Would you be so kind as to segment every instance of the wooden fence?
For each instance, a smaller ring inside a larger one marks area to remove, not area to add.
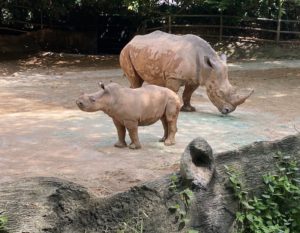
[[[147,20],[144,21],[140,31],[146,33],[156,30],[162,30],[171,33],[180,33],[180,31],[196,34],[201,33],[201,37],[210,37],[217,38],[220,42],[225,38],[231,38],[235,39],[246,38],[257,41],[273,42],[280,43],[300,43],[300,20],[289,20],[278,18],[279,19],[257,18],[240,18],[240,17],[224,15],[220,14],[221,15],[169,15]],[[260,34],[267,34],[267,36],[260,36]],[[212,22],[214,23],[207,23]]]

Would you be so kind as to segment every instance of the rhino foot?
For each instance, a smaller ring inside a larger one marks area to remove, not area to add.
[[[166,146],[170,146],[175,144],[175,140],[166,139],[164,142],[165,147]]]
[[[127,146],[126,142],[121,142],[119,141],[115,143],[114,146],[118,148],[122,148],[127,147]]]
[[[186,112],[192,112],[196,111],[195,107],[194,107],[190,105],[184,105],[181,107],[181,111]]]
[[[163,138],[159,139],[159,142],[165,142],[166,138],[167,137],[161,137]]]
[[[140,149],[141,147],[141,145],[139,144],[131,143],[128,147],[131,149]]]

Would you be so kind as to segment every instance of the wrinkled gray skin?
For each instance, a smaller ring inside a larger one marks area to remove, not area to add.
[[[160,141],[167,145],[167,146],[175,144],[175,135],[177,131],[177,120],[181,105],[180,100],[177,94],[166,88],[153,85],[146,85],[140,88],[134,89],[123,87],[116,83],[111,83],[105,86],[100,82],[100,91],[90,94],[81,94],[76,101],[76,103],[81,110],[89,112],[102,111],[112,118],[118,133],[118,142],[114,144],[117,147],[126,147],[127,145],[125,140],[126,130],[128,130],[131,141],[129,148],[132,149],[137,149],[141,148],[138,136],[138,126],[142,126],[151,125],[161,119],[164,129],[164,135]]]
[[[208,97],[221,113],[227,114],[235,110],[237,106],[241,104],[252,94],[253,90],[247,92],[243,94],[239,93],[229,82],[228,77],[228,68],[226,62],[226,56],[219,57],[210,45],[204,40],[197,36],[189,34],[180,36],[174,35],[159,31],[156,31],[149,34],[136,36],[122,49],[120,56],[120,64],[126,76],[130,82],[132,88],[137,88],[141,86],[145,80],[148,83],[166,87],[177,93],[181,85],[185,87],[183,94],[183,102],[182,111],[195,111],[195,108],[191,106],[190,102],[192,94],[200,84],[206,86]]]

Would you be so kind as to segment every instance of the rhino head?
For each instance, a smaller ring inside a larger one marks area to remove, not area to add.
[[[93,112],[105,109],[108,97],[108,92],[102,82],[99,82],[100,90],[97,92],[90,94],[81,93],[81,94],[77,100],[76,101],[77,106],[83,111],[89,112]]]
[[[253,89],[245,91],[239,90],[231,85],[228,79],[228,67],[226,63],[226,56],[221,54],[221,57],[214,58],[204,57],[205,69],[207,73],[206,75],[205,84],[208,96],[211,101],[218,109],[222,114],[227,114],[234,111],[238,105],[244,103],[246,99],[250,97],[253,92]]]

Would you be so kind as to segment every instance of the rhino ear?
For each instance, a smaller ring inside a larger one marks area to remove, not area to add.
[[[220,58],[223,62],[227,63],[227,58],[226,54],[222,54],[221,53]]]
[[[206,65],[213,69],[214,69],[214,65],[210,58],[206,56],[204,56],[204,61]]]
[[[99,82],[98,84],[104,91],[105,89],[105,87],[103,83],[101,82]]]
[[[90,102],[94,102],[92,103],[96,102],[96,98],[93,96],[89,96],[89,98]]]

